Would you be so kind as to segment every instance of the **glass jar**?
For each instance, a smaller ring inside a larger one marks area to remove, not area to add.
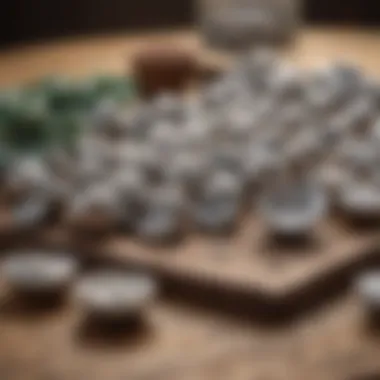
[[[198,20],[202,35],[206,43],[213,47],[229,50],[245,50],[257,45],[266,45],[276,44],[288,41],[294,34],[299,21],[300,15],[299,5],[301,0],[198,0]]]

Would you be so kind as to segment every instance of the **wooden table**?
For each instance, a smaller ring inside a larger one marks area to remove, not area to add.
[[[74,76],[84,76],[101,72],[110,72],[121,73],[128,70],[128,64],[134,53],[148,42],[157,41],[169,41],[178,43],[201,54],[202,58],[220,61],[220,55],[206,53],[197,35],[188,31],[177,31],[173,32],[148,34],[100,36],[70,39],[17,47],[0,53],[0,85],[6,86],[23,83],[51,74],[60,74]],[[312,67],[333,58],[347,59],[360,65],[370,73],[376,75],[380,66],[380,55],[378,51],[380,44],[380,30],[360,30],[329,28],[308,28],[301,31],[296,43],[285,53],[302,66],[307,67]]]
[[[379,370],[377,357],[380,347],[377,337],[365,334],[360,305],[356,299],[350,297],[285,329],[267,330],[252,324],[239,323],[201,310],[164,303],[158,305],[151,313],[149,344],[134,346],[129,343],[117,346],[82,338],[81,313],[72,305],[44,316],[34,315],[8,307],[0,307],[0,377],[7,379],[106,379],[159,379],[191,380],[207,379],[242,380],[267,379],[271,380],[310,379],[340,380],[355,379]],[[0,53],[0,85],[7,86],[20,84],[51,74],[61,74],[79,77],[101,72],[121,73],[128,70],[129,58],[149,40],[176,41],[199,53],[206,60],[220,60],[216,54],[205,53],[195,33],[183,32],[128,36],[108,36],[59,41],[52,43],[20,47]],[[358,64],[373,75],[377,75],[380,64],[380,33],[337,29],[307,29],[302,31],[296,44],[285,53],[303,67],[312,67],[333,58],[347,59]],[[4,294],[0,301],[3,306],[8,303]]]

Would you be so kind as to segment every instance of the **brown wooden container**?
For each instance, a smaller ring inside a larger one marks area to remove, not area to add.
[[[190,53],[176,46],[165,46],[156,45],[143,49],[135,58],[133,65],[133,71],[140,91],[143,96],[149,97],[162,92],[182,92],[187,86],[196,73],[197,67],[195,57]]]

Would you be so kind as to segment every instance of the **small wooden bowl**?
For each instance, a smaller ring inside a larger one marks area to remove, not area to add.
[[[133,70],[139,90],[144,97],[150,97],[162,92],[181,92],[186,88],[190,81],[195,75],[197,71],[197,65],[195,57],[190,53],[176,46],[155,45],[146,48],[138,53],[134,59]]]

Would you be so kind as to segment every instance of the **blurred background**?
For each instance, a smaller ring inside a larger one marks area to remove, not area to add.
[[[187,27],[193,25],[196,19],[196,1],[190,0],[141,0],[137,1],[125,0],[32,0],[3,0],[0,15],[0,46],[7,46],[26,42],[43,40],[67,36],[91,34],[100,34],[134,30],[179,27]],[[303,19],[307,24],[354,25],[374,26],[380,24],[380,0],[303,0],[302,7]]]

